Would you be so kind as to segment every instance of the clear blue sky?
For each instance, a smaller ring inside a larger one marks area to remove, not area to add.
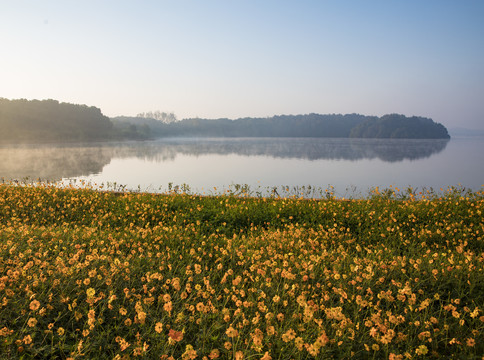
[[[0,4],[0,97],[56,100],[99,107],[107,116],[130,115],[153,110],[172,111],[180,118],[200,116],[210,118],[315,113],[358,113],[372,115],[391,113],[427,116],[450,127],[484,128],[484,0],[297,0],[292,1],[246,0],[151,1],[97,0],[3,0]]]

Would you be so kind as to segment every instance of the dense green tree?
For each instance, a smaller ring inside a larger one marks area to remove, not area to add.
[[[434,122],[430,119],[415,117],[408,118],[402,115],[394,114],[379,117],[356,114],[334,114],[325,115],[317,114],[308,114],[306,115],[285,115],[262,118],[242,118],[235,120],[223,118],[214,120],[195,118],[168,123],[149,118],[142,118],[136,117],[132,118],[122,117],[112,119],[116,128],[125,128],[131,124],[148,126],[151,130],[150,135],[154,137],[185,136],[216,137],[326,137],[345,138],[349,137],[378,138],[449,138],[446,128],[442,125]]]
[[[103,115],[99,108],[58,102],[54,100],[11,100],[0,98],[0,140],[11,142],[33,142],[56,141],[82,141],[103,140],[113,138],[113,125],[109,118]]]
[[[173,113],[152,112],[136,117],[121,117],[110,119],[103,115],[99,108],[58,102],[54,100],[11,100],[0,98],[0,142],[22,142],[95,141],[114,139],[144,139],[173,136],[228,137],[326,137],[345,138],[349,137],[364,138],[450,138],[446,128],[430,119],[421,117],[406,117],[397,113],[378,117],[355,114],[328,114],[284,115],[262,118],[242,118],[235,120],[223,118],[214,120],[195,118],[176,121],[176,117]]]
[[[423,139],[442,138],[450,138],[447,129],[442,125],[428,118],[418,117],[414,116],[409,118],[398,114],[385,115],[380,118],[370,118],[359,124],[352,129],[350,133],[350,137],[369,138],[419,138]]]

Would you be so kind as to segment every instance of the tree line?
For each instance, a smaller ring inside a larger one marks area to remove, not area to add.
[[[306,115],[285,115],[262,118],[242,118],[234,120],[225,118],[219,119],[209,119],[193,118],[167,123],[144,117],[117,117],[112,119],[115,127],[126,130],[130,127],[149,137],[276,137],[310,137],[357,138],[406,138],[431,139],[435,138],[446,139],[450,138],[446,128],[442,125],[428,118],[414,116],[410,117],[397,114],[391,114],[380,117],[355,114],[330,114],[326,115],[316,114],[308,114]]]
[[[104,116],[98,108],[59,102],[55,100],[10,100],[0,97],[0,141],[7,142],[52,142],[75,141],[104,140],[112,138],[114,134],[113,124],[108,117]]]
[[[429,139],[438,138],[442,139],[450,138],[448,131],[442,124],[436,123],[432,120],[428,118],[418,117],[414,116],[410,117],[406,117],[398,114],[385,115],[379,118],[370,118],[351,129],[350,133],[350,137],[359,138],[400,138]]]
[[[232,120],[227,118],[213,119],[190,118],[178,121],[173,113],[155,112],[143,113],[136,117],[123,117],[109,118],[103,115],[99,108],[59,102],[55,100],[10,100],[0,97],[0,142],[39,142],[98,141],[122,139],[150,139],[162,137],[305,137],[362,138],[450,138],[446,128],[430,119],[421,117],[392,114],[380,117],[355,114],[328,114],[282,115],[263,118],[255,118],[249,117]]]

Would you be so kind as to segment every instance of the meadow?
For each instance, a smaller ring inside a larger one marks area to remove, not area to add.
[[[49,185],[0,184],[0,358],[5,359],[322,359],[482,359],[484,354],[484,193],[452,188],[442,193],[417,194],[409,189],[376,189],[364,199],[336,199],[330,193],[323,199],[235,196],[231,194],[213,196],[173,193],[155,194],[92,190],[88,188],[61,188]]]

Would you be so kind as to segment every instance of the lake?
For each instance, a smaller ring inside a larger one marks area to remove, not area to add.
[[[375,187],[386,188],[390,187],[439,190],[458,185],[475,191],[484,189],[484,137],[456,137],[449,140],[305,138],[176,138],[139,142],[132,141],[108,143],[0,146],[0,176],[7,180],[38,179],[65,184],[79,184],[82,180],[94,186],[115,187],[119,189],[164,192],[178,185],[188,186],[192,192],[203,194],[221,193],[229,189],[235,189],[237,184],[247,184],[254,193],[265,193],[276,187],[278,192],[308,190],[308,186],[321,190],[332,189],[337,197],[356,197],[366,195],[370,189]]]

